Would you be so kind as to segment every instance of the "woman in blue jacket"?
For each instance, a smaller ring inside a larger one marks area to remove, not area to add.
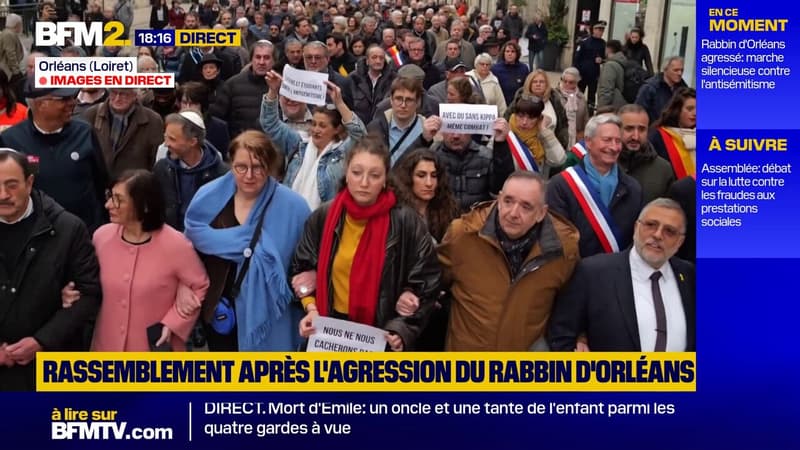
[[[491,72],[497,77],[507,104],[511,103],[517,90],[522,87],[530,71],[527,65],[520,63],[521,49],[516,43],[509,41],[502,46],[500,53],[500,60],[492,66]]]
[[[344,173],[344,158],[356,141],[366,134],[366,129],[363,123],[343,102],[341,88],[328,81],[328,95],[333,102],[332,105],[319,106],[314,109],[308,142],[303,142],[299,133],[280,119],[278,109],[278,96],[283,77],[271,70],[266,76],[269,89],[262,102],[260,121],[263,130],[286,158],[286,173],[283,183],[302,196],[313,210],[334,197]]]

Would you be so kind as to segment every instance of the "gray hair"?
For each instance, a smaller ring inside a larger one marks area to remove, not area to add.
[[[347,18],[343,16],[336,16],[332,19],[332,23],[335,25],[344,26],[342,27],[347,27]]]
[[[646,204],[641,211],[638,217],[639,221],[644,217],[648,210],[654,207],[658,207],[675,211],[680,213],[683,221],[683,225],[681,229],[682,234],[686,232],[687,221],[685,212],[678,202],[670,198],[661,197],[653,200]]]
[[[119,50],[117,57],[138,57],[138,48],[134,46],[126,46]]]
[[[481,25],[479,28],[479,32],[488,31],[493,31],[493,29],[491,25]]]
[[[567,67],[562,73],[562,79],[564,78],[563,77],[568,75],[576,78],[577,81],[580,81],[581,79],[580,73],[578,69],[574,67]]]
[[[158,65],[156,61],[152,57],[145,55],[143,55],[138,58],[137,63],[137,67],[138,71],[142,72],[142,67],[144,63],[150,63],[155,66],[155,67],[158,72]]]
[[[19,15],[12,13],[7,15],[6,20],[5,28],[8,29],[12,29],[16,27],[17,26],[22,24],[22,17]]]
[[[585,127],[584,134],[586,138],[592,138],[596,135],[598,128],[602,125],[609,124],[613,124],[620,128],[622,124],[620,119],[617,115],[609,113],[600,114],[593,117],[589,120]]]
[[[165,125],[174,124],[180,125],[183,136],[190,139],[193,138],[197,138],[198,146],[202,146],[204,142],[206,134],[206,130],[203,129],[177,113],[172,113],[167,115],[164,121]]]
[[[492,57],[487,53],[481,53],[475,57],[474,64],[476,67],[479,63],[483,62],[491,64],[492,62]]]
[[[662,67],[662,71],[666,70],[667,67],[671,64],[676,61],[678,61],[682,63],[684,62],[684,58],[679,56],[668,56],[670,57],[666,57],[663,61]]]
[[[510,180],[517,179],[535,181],[539,186],[541,193],[541,204],[544,205],[546,204],[546,199],[547,183],[543,176],[537,172],[522,170],[514,170],[506,179],[503,185],[503,191]]]
[[[303,49],[317,47],[323,50],[325,57],[330,57],[329,50],[326,44],[320,41],[311,41],[313,42],[309,42],[304,45]]]
[[[274,45],[271,41],[264,39],[255,42],[252,46],[252,50],[256,49],[257,48],[267,48],[274,49]]]
[[[238,29],[239,28],[245,27],[250,25],[249,20],[245,17],[243,17],[236,20],[235,25]]]

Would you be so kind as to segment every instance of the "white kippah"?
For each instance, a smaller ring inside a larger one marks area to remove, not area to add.
[[[202,117],[199,113],[190,110],[180,111],[179,115],[202,129],[205,130],[204,122]]]

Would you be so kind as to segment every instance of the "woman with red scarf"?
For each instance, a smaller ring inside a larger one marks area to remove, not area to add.
[[[399,205],[387,179],[390,166],[389,152],[379,138],[367,137],[358,142],[347,155],[344,187],[333,200],[317,209],[306,222],[305,229],[292,263],[292,286],[307,313],[299,325],[301,336],[307,337],[314,333],[313,320],[319,316],[329,316],[385,329],[388,346],[394,351],[412,350],[432,310],[439,285],[440,270],[433,243],[424,223],[412,209]]]

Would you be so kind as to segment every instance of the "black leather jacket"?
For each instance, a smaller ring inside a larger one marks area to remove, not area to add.
[[[386,244],[385,261],[379,291],[378,307],[376,311],[375,326],[397,334],[403,339],[405,351],[413,350],[416,340],[426,325],[433,310],[440,280],[440,270],[433,241],[423,222],[414,211],[406,207],[398,205],[390,210],[390,226]],[[311,214],[306,223],[304,232],[293,258],[291,268],[291,276],[310,270],[316,270],[317,266],[322,234],[330,203],[326,203]],[[406,290],[413,292],[420,300],[420,306],[414,315],[407,317],[400,317],[396,311],[396,304],[399,297]],[[337,225],[333,242],[334,249],[331,253],[331,258],[335,257],[344,223],[343,216]],[[333,292],[332,277],[330,273],[317,275],[327,279],[329,284],[329,292]],[[329,300],[332,309],[333,295]],[[334,267],[331,260],[329,268]]]

